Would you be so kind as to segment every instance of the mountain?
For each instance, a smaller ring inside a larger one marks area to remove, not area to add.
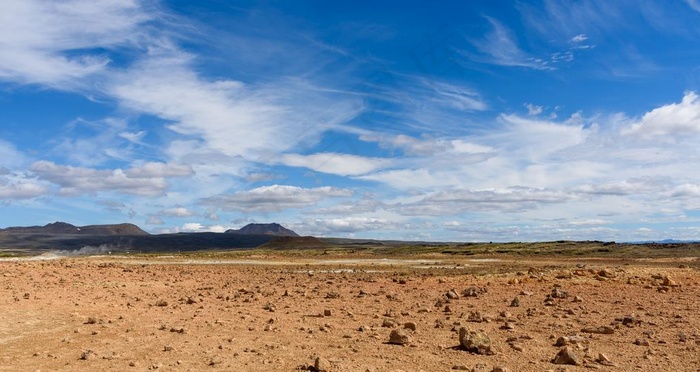
[[[253,235],[266,235],[281,236],[298,237],[299,235],[293,231],[285,228],[277,223],[261,224],[251,223],[238,230],[232,229],[227,230],[226,233],[234,234]]]
[[[94,235],[98,236],[121,235],[150,235],[145,231],[133,224],[125,223],[119,224],[97,225],[77,226],[63,222],[55,222],[42,226],[16,227],[9,227],[4,229],[0,229],[0,234],[36,234],[59,235]]]

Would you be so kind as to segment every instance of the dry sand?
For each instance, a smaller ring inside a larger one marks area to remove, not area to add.
[[[616,371],[700,371],[700,273],[697,259],[668,260],[522,259],[507,258],[472,260],[436,255],[395,260],[367,257],[290,258],[282,256],[259,256],[230,260],[169,256],[144,258],[122,257],[98,257],[30,260],[7,260],[0,262],[0,371],[280,371],[317,370],[340,371],[587,371],[593,369]],[[482,331],[491,340],[491,353],[477,354],[460,347],[459,330]],[[554,346],[565,342],[577,365],[552,363],[563,346]],[[398,331],[394,340],[404,345],[389,344],[391,331]]]

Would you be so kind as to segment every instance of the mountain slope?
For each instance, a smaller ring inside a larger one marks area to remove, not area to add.
[[[97,225],[77,226],[63,222],[56,222],[41,226],[17,227],[9,227],[4,229],[0,229],[0,234],[38,234],[61,235],[149,235],[148,233],[137,226],[129,223],[102,225]]]
[[[300,236],[293,231],[285,228],[277,223],[263,224],[251,223],[238,230],[230,229],[225,232],[232,234],[255,235],[265,235],[282,236],[296,237]]]

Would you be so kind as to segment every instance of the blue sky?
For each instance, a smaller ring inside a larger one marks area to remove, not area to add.
[[[0,226],[39,225],[60,220],[78,225],[131,222],[150,232],[221,231],[254,222],[278,222],[302,234],[397,239],[477,241],[700,239],[700,0],[649,1],[552,1],[486,2],[444,1],[438,6],[416,1],[240,1],[70,0],[66,1],[4,0],[0,6]]]

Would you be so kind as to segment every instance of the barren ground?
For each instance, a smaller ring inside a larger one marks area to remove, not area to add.
[[[336,255],[307,257],[259,255],[226,260],[201,256],[98,257],[0,261],[0,371],[147,371],[281,371],[312,370],[318,356],[321,369],[332,371],[441,371],[462,370],[485,371],[586,371],[592,369],[616,371],[700,371],[700,261],[696,258],[656,259],[535,258],[463,258],[438,254],[378,260],[375,256]],[[493,355],[474,354],[460,347],[458,329],[483,330],[491,339]],[[562,347],[554,345],[561,336],[569,336],[569,348],[579,365],[559,365],[551,362]],[[411,338],[406,345],[388,344],[390,332],[406,326],[416,328],[402,330]],[[446,294],[453,289],[460,298],[449,299]],[[517,296],[520,306],[510,306]]]

